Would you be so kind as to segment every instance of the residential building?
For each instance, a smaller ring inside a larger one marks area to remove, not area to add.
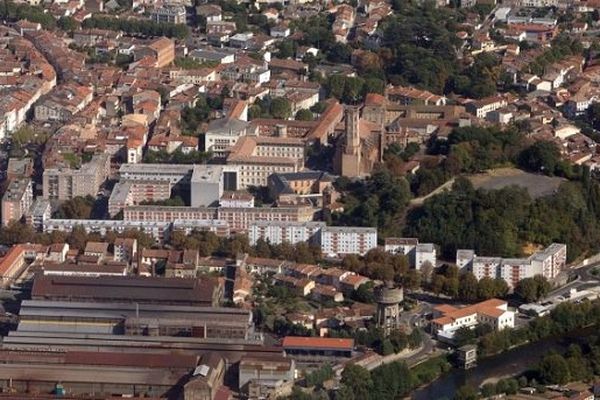
[[[236,144],[239,139],[246,136],[249,126],[249,122],[236,118],[226,117],[226,118],[214,120],[209,123],[205,136],[205,152],[211,152],[218,157],[224,157],[229,149]]]
[[[33,227],[37,231],[43,231],[44,222],[51,218],[52,208],[50,203],[51,202],[38,196],[35,200],[29,211],[26,215],[26,219],[27,223]]]
[[[202,4],[196,7],[196,12],[197,16],[204,17],[207,23],[210,22],[218,22],[222,20],[222,9],[219,5],[213,4]]]
[[[106,242],[96,242],[88,241],[84,250],[84,255],[90,257],[96,257],[100,259],[107,257],[109,244]]]
[[[137,239],[131,238],[117,238],[114,243],[113,252],[114,261],[123,262],[130,264],[137,259]]]
[[[186,24],[186,11],[184,6],[175,4],[164,4],[161,6],[156,8],[152,11],[150,15],[153,21],[157,23]]]
[[[95,197],[100,187],[108,177],[110,172],[110,155],[105,153],[100,154],[95,154],[90,162],[84,164],[78,169],[73,169],[68,167],[46,168],[43,174],[43,198],[50,200],[68,200],[80,196],[84,197],[89,195]]]
[[[163,37],[153,41],[147,45],[134,49],[134,60],[139,61],[146,57],[150,57],[154,61],[155,67],[160,68],[166,67],[174,61],[175,57],[175,43],[173,40]]]
[[[144,180],[121,180],[115,184],[108,201],[108,210],[111,217],[115,216],[127,206],[135,205],[145,202],[152,202],[165,200],[170,198],[172,185],[170,181]]]
[[[472,101],[466,104],[466,110],[470,113],[474,115],[478,118],[482,119],[486,118],[487,114],[498,109],[506,106],[507,102],[504,98],[499,96],[496,96]]]
[[[545,249],[537,252],[526,258],[516,258],[482,257],[478,256],[471,250],[457,250],[456,263],[459,268],[470,270],[478,280],[484,277],[504,279],[510,288],[514,289],[520,280],[540,275],[550,280],[556,277],[566,267],[566,257],[567,249],[565,244],[553,243]]]
[[[254,196],[248,192],[240,190],[241,191],[228,191],[224,192],[219,201],[220,207],[231,208],[251,208],[255,206]]]
[[[480,324],[487,324],[493,329],[499,331],[508,328],[514,328],[514,311],[509,311],[507,302],[499,299],[492,299],[461,308],[445,304],[434,307],[434,318],[431,323],[432,331],[439,339],[451,340],[455,332],[461,328],[473,328]]]
[[[43,231],[47,233],[51,233],[55,231],[66,232],[71,232],[76,226],[84,229],[88,234],[93,233],[97,233],[103,236],[108,232],[123,233],[130,230],[138,230],[153,237],[157,243],[162,243],[168,236],[171,230],[171,222],[152,222],[138,221],[116,220],[96,220],[64,219],[57,219],[47,218],[43,224]]]
[[[27,267],[27,260],[28,245],[18,244],[10,248],[6,254],[0,259],[0,287],[7,288],[14,284],[19,277]]]
[[[17,158],[9,158],[6,174],[6,180],[10,181],[17,178],[24,178],[31,177],[33,174],[34,167],[32,158],[25,158],[21,159]]]
[[[12,221],[19,221],[29,210],[33,203],[33,199],[32,182],[30,178],[18,178],[11,181],[10,182],[7,189],[2,198],[1,211],[1,218],[2,226],[7,226]]]
[[[202,62],[209,62],[221,64],[227,64],[235,62],[235,54],[230,52],[209,50],[200,49],[196,49],[189,53],[189,57],[197,61]]]
[[[75,115],[86,107],[93,100],[93,90],[91,87],[68,83],[57,88],[39,101],[34,108],[34,118],[39,121],[53,121],[64,122],[68,121]]]
[[[317,243],[319,238],[320,230],[327,225],[323,222],[281,222],[255,221],[249,225],[248,233],[249,239],[251,245],[256,245],[258,240],[263,240],[270,244],[275,245],[281,244],[285,242],[294,245],[301,242],[312,243]]]
[[[441,106],[446,105],[447,99],[443,96],[434,94],[428,91],[418,89],[411,87],[395,86],[386,89],[385,96],[390,101],[405,105],[417,104]]]
[[[348,254],[364,255],[370,250],[377,247],[377,229],[366,227],[334,227],[330,226],[321,228],[320,243],[323,254],[328,257],[342,257]]]
[[[437,263],[436,250],[434,245],[430,243],[419,243],[418,239],[414,238],[395,238],[391,237],[385,239],[384,250],[391,253],[405,255],[408,259],[410,267],[420,270],[426,262],[432,267],[436,267]]]

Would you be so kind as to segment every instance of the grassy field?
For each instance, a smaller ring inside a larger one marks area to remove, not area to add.
[[[556,191],[560,184],[566,181],[565,179],[556,177],[550,177],[536,174],[528,173],[518,169],[512,168],[500,168],[481,174],[474,175],[469,178],[475,188],[482,188],[490,190],[497,189],[513,185],[520,186],[526,188],[532,198],[536,198],[552,194]]]

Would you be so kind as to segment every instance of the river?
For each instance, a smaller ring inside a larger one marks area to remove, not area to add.
[[[477,366],[469,370],[464,370],[455,368],[427,386],[416,391],[410,396],[414,400],[451,400],[457,389],[466,384],[476,387],[481,385],[488,378],[512,376],[524,372],[535,365],[543,355],[553,350],[561,353],[565,351],[569,344],[576,342],[580,339],[593,334],[597,334],[597,329],[586,329],[557,338],[552,338],[519,347],[486,359],[480,360]]]

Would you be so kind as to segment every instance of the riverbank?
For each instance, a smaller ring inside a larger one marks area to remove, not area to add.
[[[479,387],[493,379],[497,380],[517,376],[524,373],[539,362],[548,352],[553,351],[563,354],[569,345],[584,338],[597,334],[597,329],[593,327],[583,328],[557,337],[547,338],[540,341],[529,343],[498,354],[481,359],[475,368],[468,370],[453,368],[429,384],[413,393],[410,399],[417,400],[451,400],[454,394],[461,386],[468,385],[475,387]]]

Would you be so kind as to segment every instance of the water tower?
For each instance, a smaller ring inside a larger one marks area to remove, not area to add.
[[[377,314],[376,316],[377,326],[383,329],[385,335],[389,335],[392,330],[399,329],[400,325],[401,308],[401,304],[403,300],[403,289],[394,287],[393,282],[388,282],[376,290],[375,295],[377,306]]]

